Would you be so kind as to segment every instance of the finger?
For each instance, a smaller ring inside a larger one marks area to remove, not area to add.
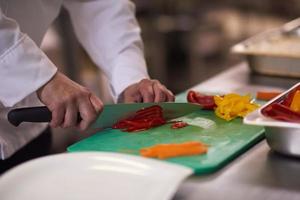
[[[96,118],[97,116],[97,114],[89,98],[80,98],[82,99],[78,100],[78,106],[80,114],[80,115],[82,119],[78,125],[79,129],[82,130],[86,130]]]
[[[155,83],[153,86],[154,93],[155,95],[154,102],[162,102],[166,101],[166,96],[165,92],[166,92],[164,88],[160,83]]]
[[[136,101],[136,97],[135,96],[137,95],[125,94],[124,95],[124,103],[134,103]]]
[[[52,119],[50,123],[50,126],[54,128],[55,128],[62,125],[63,121],[64,121],[65,111],[65,107],[62,105],[57,105],[54,109],[50,109],[52,113]]]
[[[97,114],[100,114],[102,112],[103,108],[103,104],[101,100],[96,96],[93,94],[90,96],[90,101],[95,110]]]
[[[142,102],[142,96],[140,92],[139,91],[135,91],[135,94],[133,95],[126,94],[126,96],[124,93],[124,103],[137,103]]]
[[[142,97],[140,93],[138,88],[140,83],[135,83],[137,84],[134,84],[125,89],[122,95],[123,95],[122,100],[122,102],[127,103],[133,103],[142,102]]]
[[[139,93],[135,96],[134,100],[135,98],[134,103],[139,103],[143,102],[143,99],[141,93]]]
[[[134,97],[130,95],[124,95],[124,103],[134,103],[135,101]]]
[[[141,83],[139,90],[141,94],[143,102],[148,103],[148,102],[152,102],[154,101],[154,97],[153,82],[152,82],[148,80],[143,83]]]
[[[170,102],[174,102],[175,100],[175,96],[174,95],[170,90],[166,89],[167,101]]]
[[[71,102],[71,103],[68,104],[66,110],[64,120],[62,127],[65,128],[67,128],[75,126],[77,123],[78,114],[78,110],[76,104]]]

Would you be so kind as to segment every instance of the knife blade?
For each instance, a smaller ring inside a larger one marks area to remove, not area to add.
[[[104,105],[103,111],[100,114],[96,120],[92,125],[91,128],[109,128],[118,121],[127,117],[133,114],[140,109],[148,107],[154,105],[160,105],[163,109],[163,115],[166,120],[169,120],[183,116],[201,109],[201,108],[198,104],[186,103],[163,102],[161,103],[133,103],[127,104],[123,103],[117,104],[110,104]],[[34,107],[20,108],[14,109],[9,112],[7,117],[9,122],[13,125],[17,126],[23,122],[50,122],[52,117],[51,116],[51,111],[47,107],[43,106],[41,107]],[[81,119],[79,113],[78,115],[79,122]]]

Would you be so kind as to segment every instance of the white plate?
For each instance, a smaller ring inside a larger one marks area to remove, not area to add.
[[[192,174],[192,170],[189,168],[141,157],[115,153],[89,152],[91,153],[68,153],[49,156],[33,160],[19,166],[9,171],[0,177],[0,199],[11,200],[88,200],[97,200],[101,199],[106,200],[161,200],[170,199],[175,193],[180,182],[188,176]]]

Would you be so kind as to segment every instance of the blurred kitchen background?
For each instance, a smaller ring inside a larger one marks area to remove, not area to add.
[[[153,78],[159,80],[176,94],[181,92],[193,86],[238,63],[243,61],[242,57],[230,53],[230,48],[235,44],[258,33],[277,27],[298,17],[300,12],[300,0],[294,0],[183,0],[134,0],[137,18],[142,29],[142,35],[145,46],[145,56],[147,61],[149,74]],[[104,76],[92,62],[76,40],[66,11],[62,10],[59,17],[47,34],[43,42],[42,48],[55,64],[72,79],[89,87],[106,102],[111,102],[111,98],[107,93],[107,87],[102,83],[106,81]],[[67,139],[61,140],[63,130],[57,129],[54,133],[55,152],[64,151],[63,146],[70,144],[79,139],[88,136],[77,133],[69,134]]]

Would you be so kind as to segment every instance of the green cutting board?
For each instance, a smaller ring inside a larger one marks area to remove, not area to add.
[[[156,144],[167,143],[179,143],[187,141],[200,141],[209,145],[208,153],[203,155],[181,157],[166,159],[165,161],[182,165],[192,168],[196,174],[204,174],[213,172],[219,169],[258,142],[264,137],[264,129],[260,127],[245,125],[242,123],[242,119],[236,119],[228,122],[215,116],[214,111],[208,111],[200,110],[183,117],[183,120],[195,125],[193,125],[180,129],[171,129],[169,124],[148,130],[136,133],[128,133],[113,129],[107,129],[97,133],[92,136],[72,145],[68,148],[68,152],[97,151],[114,152],[138,155],[141,148],[148,147]],[[178,101],[184,101],[184,93],[177,98]]]

